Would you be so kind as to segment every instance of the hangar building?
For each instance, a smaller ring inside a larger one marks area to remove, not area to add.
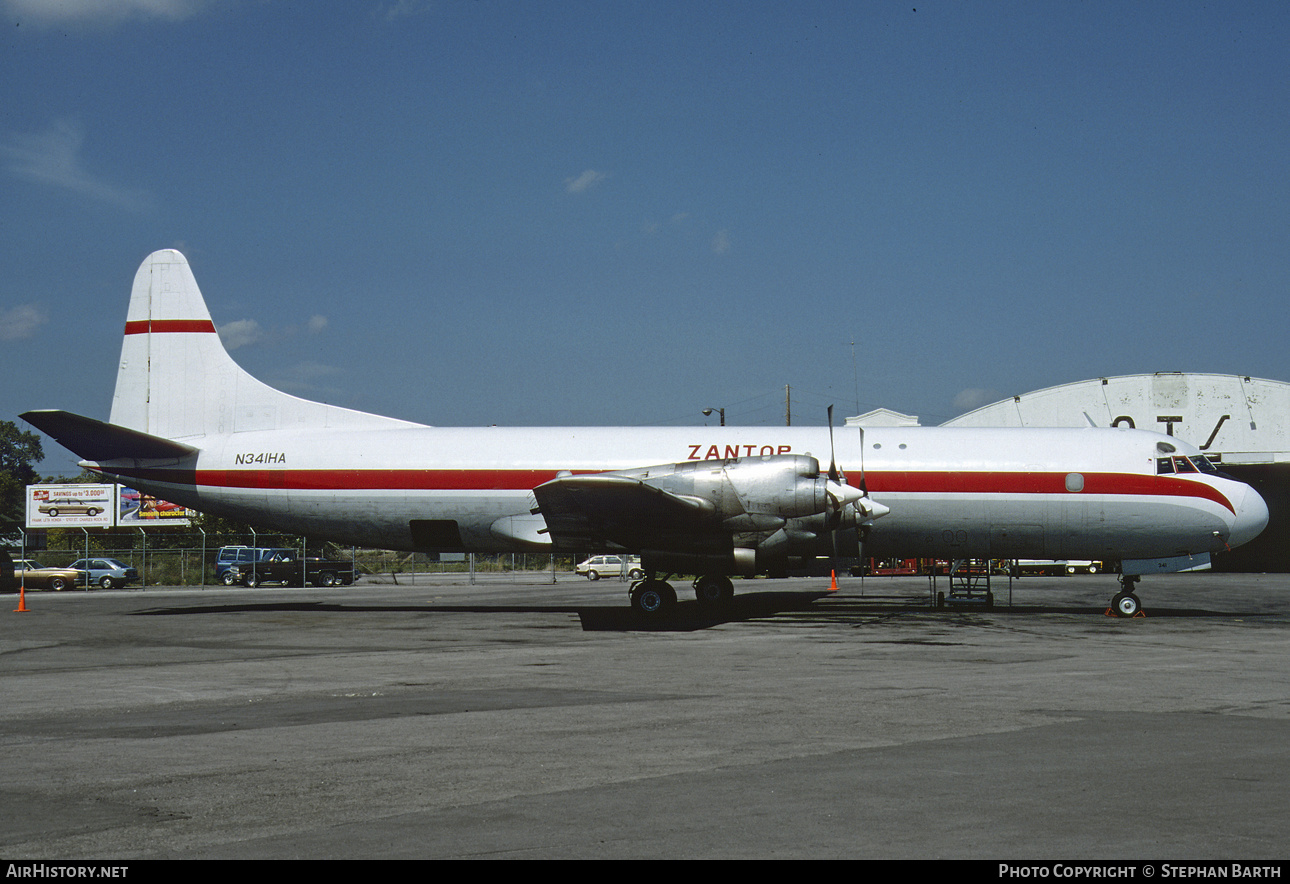
[[[1163,372],[1093,379],[1040,390],[990,404],[946,422],[945,426],[972,427],[1087,427],[1090,418],[1096,426],[1128,426],[1171,434],[1200,447],[1221,470],[1253,486],[1266,499],[1270,521],[1263,534],[1247,545],[1213,558],[1215,570],[1246,571],[1290,571],[1290,383],[1241,376],[1198,373]]]

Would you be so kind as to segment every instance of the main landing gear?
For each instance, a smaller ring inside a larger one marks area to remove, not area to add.
[[[644,579],[632,584],[630,590],[630,600],[633,610],[640,614],[651,617],[663,616],[675,606],[677,599],[675,592],[669,583],[655,577],[651,574]]]
[[[1140,575],[1121,575],[1119,579],[1122,590],[1113,597],[1109,613],[1115,616],[1129,618],[1138,616],[1142,613],[1140,600],[1133,591],[1134,585],[1140,581]]]
[[[665,616],[677,603],[676,592],[670,584],[651,573],[647,577],[632,584],[630,590],[630,600],[633,610],[640,614],[651,617]],[[702,608],[708,609],[729,603],[733,597],[733,583],[727,575],[710,575],[699,576],[693,583],[696,599]]]

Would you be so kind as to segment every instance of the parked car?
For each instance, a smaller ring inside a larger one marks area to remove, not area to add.
[[[260,561],[234,565],[227,572],[235,582],[251,587],[266,583],[277,583],[300,586],[309,583],[316,586],[352,585],[355,576],[352,563],[315,557],[300,558],[293,550],[283,549]]]
[[[623,573],[623,567],[624,557],[613,555],[601,555],[591,557],[577,565],[575,570],[577,574],[585,576],[590,580],[597,580],[602,576],[617,577]],[[640,558],[635,556],[626,557],[628,577],[632,580],[638,580],[644,577]]]
[[[71,568],[44,567],[38,561],[21,559],[14,562],[15,577],[22,581],[24,588],[42,588],[58,591],[76,587],[81,573]]]
[[[236,545],[222,547],[218,550],[215,568],[216,581],[228,587],[242,582],[241,574],[230,573],[235,567],[242,572],[249,573],[252,569],[248,566],[252,563],[257,563],[275,555],[294,552],[284,548],[265,548]]]
[[[105,589],[120,588],[132,582],[138,582],[140,578],[137,570],[117,560],[108,558],[78,559],[68,567],[77,572],[77,584],[85,585],[87,574],[89,584],[99,586]]]

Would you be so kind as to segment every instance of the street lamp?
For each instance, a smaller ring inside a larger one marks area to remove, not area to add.
[[[714,409],[710,408],[706,408],[701,411],[706,416],[710,416],[715,411],[719,413],[720,426],[725,426],[725,413],[724,408]]]

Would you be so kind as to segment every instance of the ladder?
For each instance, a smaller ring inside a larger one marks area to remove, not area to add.
[[[950,586],[948,594],[937,596],[938,606],[945,604],[974,604],[992,607],[994,599],[991,587],[991,561],[987,559],[956,559],[951,561],[949,571]]]

